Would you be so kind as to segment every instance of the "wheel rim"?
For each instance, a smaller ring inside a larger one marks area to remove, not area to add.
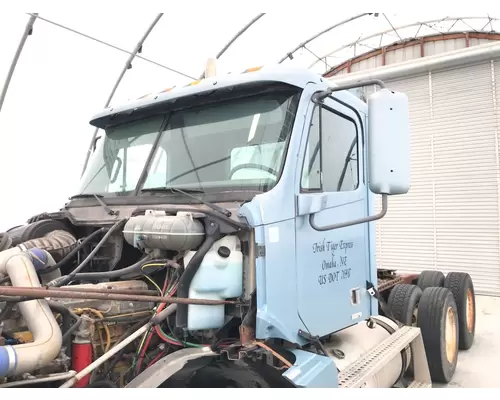
[[[466,314],[467,328],[470,334],[473,330],[474,320],[474,306],[472,290],[468,288],[467,295]]]
[[[412,321],[411,326],[417,327],[418,311],[418,307],[417,305],[413,311],[412,317]]]
[[[448,307],[446,315],[445,330],[446,356],[449,363],[453,363],[456,355],[457,343],[457,330],[455,314],[452,308]]]

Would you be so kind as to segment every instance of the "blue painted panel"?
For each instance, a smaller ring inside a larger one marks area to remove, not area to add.
[[[296,358],[294,365],[287,370],[283,375],[285,377],[298,387],[307,388],[338,388],[338,373],[337,368],[332,358],[311,353],[300,350],[292,350],[292,352]]]
[[[328,232],[320,232],[313,229],[309,220],[309,213],[315,213],[315,222],[320,226],[359,218],[373,214],[373,197],[366,186],[366,131],[364,146],[361,137],[358,143],[360,151],[360,185],[356,191],[348,192],[305,194],[300,193],[300,181],[308,133],[314,105],[311,101],[313,92],[325,89],[327,85],[311,83],[304,88],[297,114],[282,176],[277,185],[269,192],[259,195],[240,209],[240,214],[246,217],[255,230],[256,244],[265,246],[265,256],[256,259],[257,307],[257,321],[256,334],[259,339],[280,338],[303,345],[304,340],[297,335],[300,328],[314,335],[325,335],[349,326],[376,313],[377,306],[365,288],[366,279],[376,283],[374,224],[361,224]],[[366,108],[347,92],[334,95],[344,102],[355,104],[359,114],[328,98],[328,106],[344,113],[357,122],[361,134],[361,125],[366,126]],[[360,303],[352,305],[351,289],[359,288]],[[320,284],[325,278],[327,283]]]
[[[298,331],[307,329],[298,315],[297,302],[297,282],[295,248],[295,226],[296,204],[294,186],[304,127],[307,121],[311,95],[314,91],[324,89],[326,85],[319,87],[315,83],[311,83],[304,88],[301,102],[298,108],[290,143],[283,172],[280,180],[272,190],[257,196],[250,202],[241,207],[240,212],[255,229],[256,244],[265,246],[265,257],[260,257],[256,259],[257,313],[256,337],[260,339],[275,338],[281,338],[295,343],[304,344],[304,340],[298,336]]]

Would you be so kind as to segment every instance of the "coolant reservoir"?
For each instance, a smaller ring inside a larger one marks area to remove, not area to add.
[[[240,240],[234,236],[227,236],[214,243],[210,250],[205,256],[199,268],[192,281],[189,291],[189,298],[194,299],[227,300],[226,299],[242,296],[243,291],[243,257],[240,245]],[[188,330],[195,330],[214,329],[223,327],[225,320],[225,305],[210,306],[198,305],[188,305]],[[187,265],[196,252],[190,251],[184,258],[184,265]]]

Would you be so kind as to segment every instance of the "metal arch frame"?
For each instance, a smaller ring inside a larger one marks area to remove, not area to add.
[[[142,47],[143,44],[155,26],[164,14],[160,13],[153,21],[141,39],[137,44],[133,52],[130,53],[129,57],[114,86],[109,96],[104,108],[108,107],[123,77],[137,54]],[[239,31],[232,38],[219,52],[216,57],[217,59],[221,57],[234,42],[242,35],[256,22],[266,14],[264,13],[260,13],[249,22]],[[96,129],[92,137],[86,156],[81,176],[83,176],[88,165],[89,160],[93,150],[95,140],[98,133],[99,129]],[[205,73],[203,73],[199,79],[203,79]]]
[[[140,51],[145,41],[159,21],[163,15],[163,13],[159,13],[154,19],[140,39],[136,45],[134,49],[130,54],[122,70],[119,75],[117,80],[105,104],[104,108],[108,107],[113,97],[127,70],[130,69],[132,62],[136,56]],[[96,128],[93,134],[86,156],[83,167],[81,177],[85,173],[94,145],[95,140],[99,130],[100,129]]]
[[[335,24],[321,31],[298,45],[292,50],[286,53],[286,55],[277,63],[280,64],[296,52],[302,48],[305,48],[306,45],[317,38],[330,31],[338,27],[346,24],[362,17],[375,14],[373,13],[362,13]],[[266,14],[264,13],[260,13],[255,17],[240,30],[222,49],[217,55],[215,59],[219,59],[230,46],[252,26],[256,22]],[[205,75],[203,72],[199,79],[203,79]]]
[[[337,48],[314,61],[308,68],[310,69],[314,67],[317,63],[322,62],[336,53],[359,44],[363,46],[362,42],[376,37],[385,35],[392,32],[396,32],[399,30],[414,27],[419,27],[416,37],[422,26],[426,26],[437,31],[439,33],[444,33],[429,25],[431,24],[449,21],[454,21],[453,25],[449,28],[448,32],[452,29],[455,24],[459,21],[470,20],[476,20],[481,19],[488,20],[484,28],[493,21],[500,21],[500,19],[488,16],[484,16],[482,17],[447,17],[420,22],[416,22],[395,27],[382,31],[360,38],[355,41]]]
[[[129,55],[133,53],[129,51],[113,44],[72,28],[44,17],[38,15],[38,19],[45,22],[57,27],[68,31],[100,44],[121,52]],[[190,79],[195,80],[195,78],[180,71],[158,62],[140,55],[136,54],[135,57],[160,67],[168,70],[172,72],[183,76]],[[29,15],[34,15],[31,13],[26,13]]]
[[[394,32],[400,37],[398,30],[419,26],[417,36],[422,26],[427,26],[441,33],[441,32],[429,24],[450,21],[455,21],[447,32],[449,32],[458,21],[463,21],[466,25],[468,20],[472,20],[483,19],[488,21],[481,30],[482,32],[489,23],[490,27],[492,22],[500,19],[491,17],[489,15],[481,17],[448,17],[420,22],[416,22],[396,27],[394,27],[384,14],[391,28],[371,35],[360,38],[355,41],[334,50],[321,57],[313,54],[317,59],[308,68],[314,67],[319,62],[326,62],[327,58],[340,51],[358,44],[363,46],[363,42],[372,38]],[[1,111],[9,85],[19,58],[27,38],[31,33],[35,21],[38,17],[38,13],[30,13],[30,17],[9,70],[4,86],[0,95],[0,111]],[[105,108],[108,107],[127,70],[129,69],[133,60],[141,50],[142,46],[151,32],[163,15],[163,13],[159,13],[155,18],[141,38],[133,51],[129,53],[129,57],[126,62],[105,104]],[[375,14],[377,13],[362,13],[335,24],[319,32],[297,46],[291,51],[287,52],[285,56],[280,59],[279,65],[288,58],[292,59],[294,53],[303,48],[311,52],[306,46],[308,44],[319,37],[332,30],[362,17]],[[239,31],[232,38],[219,52],[216,57],[217,59],[221,57],[234,42],[241,36],[256,22],[266,14],[261,12],[249,22]],[[82,176],[86,169],[94,144],[99,129],[96,129],[92,137],[86,156],[82,172]],[[203,79],[204,73],[199,78]]]
[[[4,85],[0,94],[0,113],[4,102],[9,86],[16,67],[27,38],[32,34],[33,27],[35,22],[38,17],[38,13],[33,13],[30,17],[26,25],[25,30],[22,36],[15,54],[7,75]]]
[[[241,36],[255,23],[267,13],[261,13],[256,16],[250,21],[232,37],[232,38],[219,52],[216,56],[216,59],[219,59],[236,40]],[[200,80],[204,78],[205,76],[205,72],[203,72],[200,77]]]
[[[342,21],[331,26],[325,29],[314,35],[305,41],[296,46],[294,49],[288,52],[279,60],[278,64],[280,64],[288,58],[293,58],[293,54],[299,50],[303,48],[309,50],[305,46],[314,40],[326,33],[336,28],[346,24],[362,17],[375,14],[373,13],[363,13],[355,16]]]

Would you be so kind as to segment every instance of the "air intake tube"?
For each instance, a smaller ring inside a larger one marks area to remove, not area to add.
[[[33,248],[43,249],[49,252],[56,262],[58,262],[70,253],[77,245],[77,239],[70,233],[63,230],[57,230],[49,233],[42,237],[29,240],[19,244],[18,247],[24,251]]]
[[[72,250],[77,244],[77,240],[73,235],[66,231],[62,231],[54,231],[49,233],[43,237],[29,240],[22,243],[14,247],[10,248],[4,247],[7,249],[0,252],[0,265],[4,265],[7,259],[16,254],[35,248],[47,251],[52,256],[55,261],[58,261],[63,258],[72,251]],[[0,275],[5,274],[5,272],[0,268]],[[8,240],[8,237],[2,237],[2,241]],[[0,236],[6,235],[8,234],[0,234]]]
[[[45,299],[38,299],[18,303],[18,308],[28,326],[33,338],[33,342],[10,346],[0,346],[0,377],[13,376],[27,372],[31,372],[44,366],[57,357],[61,349],[62,341],[62,335],[59,326]],[[41,287],[37,272],[56,264],[51,252],[61,256],[69,251],[76,243],[76,239],[67,232],[57,232],[40,239],[35,239],[21,244],[15,247],[0,252],[0,275],[8,275],[13,286],[22,287]],[[34,248],[37,243],[41,248]]]

